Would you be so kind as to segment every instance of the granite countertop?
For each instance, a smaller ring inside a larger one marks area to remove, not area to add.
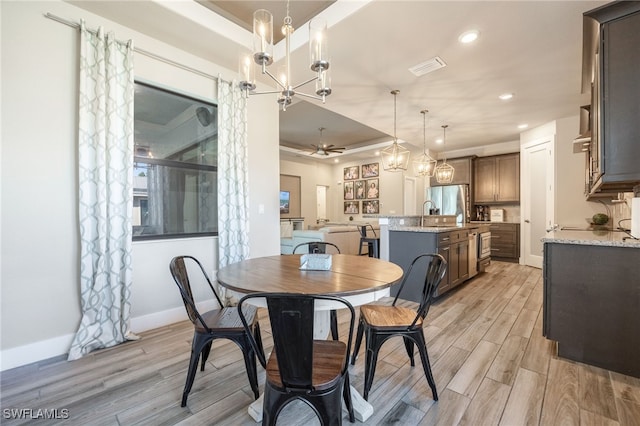
[[[389,226],[389,231],[409,232],[430,233],[437,233],[448,232],[457,230],[470,229],[476,229],[479,227],[472,223],[468,223],[463,225],[458,225],[433,227],[425,226],[426,227],[415,226],[393,225]]]
[[[563,244],[592,245],[622,247],[640,248],[640,240],[631,239],[627,233],[621,231],[605,230],[560,230],[556,231],[550,232],[542,239],[542,243],[558,243]]]

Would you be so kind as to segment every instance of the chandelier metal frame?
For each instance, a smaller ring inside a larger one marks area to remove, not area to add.
[[[309,21],[309,49],[311,62],[310,69],[317,74],[314,77],[295,85],[291,85],[291,43],[290,38],[294,30],[289,12],[289,1],[287,1],[286,15],[283,21],[282,31],[285,37],[286,50],[285,55],[284,73],[279,79],[266,68],[273,63],[273,15],[265,9],[261,9],[254,12],[253,24],[253,52],[252,57],[246,56],[240,59],[240,70],[241,80],[239,85],[245,96],[257,94],[279,94],[277,101],[283,111],[291,104],[294,95],[298,95],[326,103],[326,97],[331,94],[330,79],[328,72],[330,65],[328,57],[327,36],[326,37],[327,28],[326,21],[321,18],[315,18]],[[261,67],[261,72],[271,78],[276,84],[279,89],[271,91],[255,92],[256,87],[253,68],[254,63]],[[316,83],[315,94],[309,94],[297,91],[297,89],[315,81]]]
[[[390,92],[394,97],[394,128],[393,143],[389,146],[381,151],[381,155],[383,164],[383,170],[392,172],[407,170],[410,158],[410,151],[407,149],[399,145],[396,134],[397,118],[397,94],[401,91],[397,90],[393,90]]]
[[[429,111],[425,109],[420,111],[423,116],[423,153],[418,159],[413,161],[414,171],[417,177],[433,177],[435,174],[437,164],[437,160],[433,158],[427,153],[426,142],[426,115]]]
[[[454,167],[446,162],[446,151],[442,163],[436,167],[435,173],[436,179],[438,183],[452,183],[455,171]],[[446,141],[446,129],[449,125],[442,125],[443,131],[443,148]]]

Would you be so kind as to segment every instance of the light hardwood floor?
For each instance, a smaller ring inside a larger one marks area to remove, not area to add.
[[[400,338],[391,340],[383,346],[369,399],[376,411],[364,424],[485,425],[640,425],[640,379],[555,357],[555,345],[542,336],[542,279],[540,270],[509,263],[494,262],[486,272],[436,302],[429,313],[425,326],[428,349],[440,399],[434,402],[419,362],[411,368]],[[256,425],[247,413],[247,407],[253,400],[239,349],[227,341],[216,340],[205,372],[198,372],[186,408],[180,407],[193,330],[191,323],[184,322],[142,333],[142,340],[95,352],[80,360],[71,363],[59,358],[1,372],[2,425],[27,424],[27,419],[6,419],[8,409],[58,409],[58,415],[68,413],[68,419],[41,420],[36,424],[119,425]],[[281,413],[278,424],[319,424],[304,403],[293,403]],[[352,384],[361,391],[363,383],[364,357],[361,349],[356,365],[350,368]],[[260,318],[267,351],[270,347],[268,320],[263,313]],[[346,331],[345,317],[340,314],[341,337]],[[264,382],[264,372],[259,366],[259,381]]]

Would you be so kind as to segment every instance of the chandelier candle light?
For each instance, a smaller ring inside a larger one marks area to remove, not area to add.
[[[321,18],[314,18],[309,23],[309,41],[310,69],[317,75],[299,84],[291,85],[291,66],[290,38],[293,32],[292,19],[289,15],[289,2],[287,2],[287,13],[282,27],[282,31],[285,37],[286,53],[284,68],[279,78],[273,75],[267,68],[273,61],[273,16],[269,11],[262,9],[255,11],[253,17],[253,55],[243,55],[240,60],[239,69],[241,80],[239,86],[247,94],[264,94],[275,93],[279,94],[278,101],[283,111],[291,104],[293,96],[297,94],[306,97],[324,102],[327,96],[331,94],[330,77],[328,73],[329,65],[327,35],[327,22]],[[256,92],[254,63],[260,66],[262,72],[276,82],[279,90],[262,92]],[[299,87],[315,81],[315,94],[307,94],[296,91]]]
[[[382,150],[381,153],[383,165],[383,169],[386,171],[402,171],[407,170],[410,157],[410,151],[398,144],[396,133],[397,114],[396,101],[399,90],[394,90],[390,92],[394,97],[394,139],[392,145]]]
[[[446,162],[446,153],[444,157],[442,163],[436,167],[435,173],[436,179],[438,183],[451,183],[453,179],[455,169],[451,165]],[[443,147],[446,140],[446,129],[449,125],[442,125],[443,131]]]
[[[413,165],[416,176],[421,177],[432,177],[435,175],[435,171],[437,163],[437,161],[427,154],[426,143],[426,114],[429,112],[426,109],[419,112],[423,115],[423,152],[422,156],[417,159],[413,161]]]

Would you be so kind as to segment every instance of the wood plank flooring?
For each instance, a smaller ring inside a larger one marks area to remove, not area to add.
[[[542,336],[542,279],[540,270],[509,263],[493,262],[486,272],[438,300],[432,307],[424,326],[431,363],[440,399],[434,402],[420,364],[410,367],[401,339],[392,339],[382,347],[369,400],[376,411],[364,424],[439,425],[603,425],[640,426],[640,379],[556,357],[555,344]],[[246,408],[253,400],[239,349],[232,343],[222,340],[215,341],[205,372],[198,371],[186,408],[180,406],[193,331],[191,323],[183,322],[142,333],[142,340],[95,352],[80,360],[68,363],[62,356],[0,373],[2,415],[0,422],[4,425],[29,424],[32,419],[11,417],[11,410],[30,409],[32,417],[42,408],[63,418],[38,420],[36,424],[103,425],[255,425]],[[289,404],[277,422],[283,425],[320,424],[303,402]],[[351,383],[360,391],[363,385],[364,355],[362,348],[355,366],[350,367]],[[269,319],[262,312],[260,320],[267,351],[271,348]],[[341,337],[346,335],[346,317],[340,313]],[[264,382],[264,370],[259,367],[259,382]]]

